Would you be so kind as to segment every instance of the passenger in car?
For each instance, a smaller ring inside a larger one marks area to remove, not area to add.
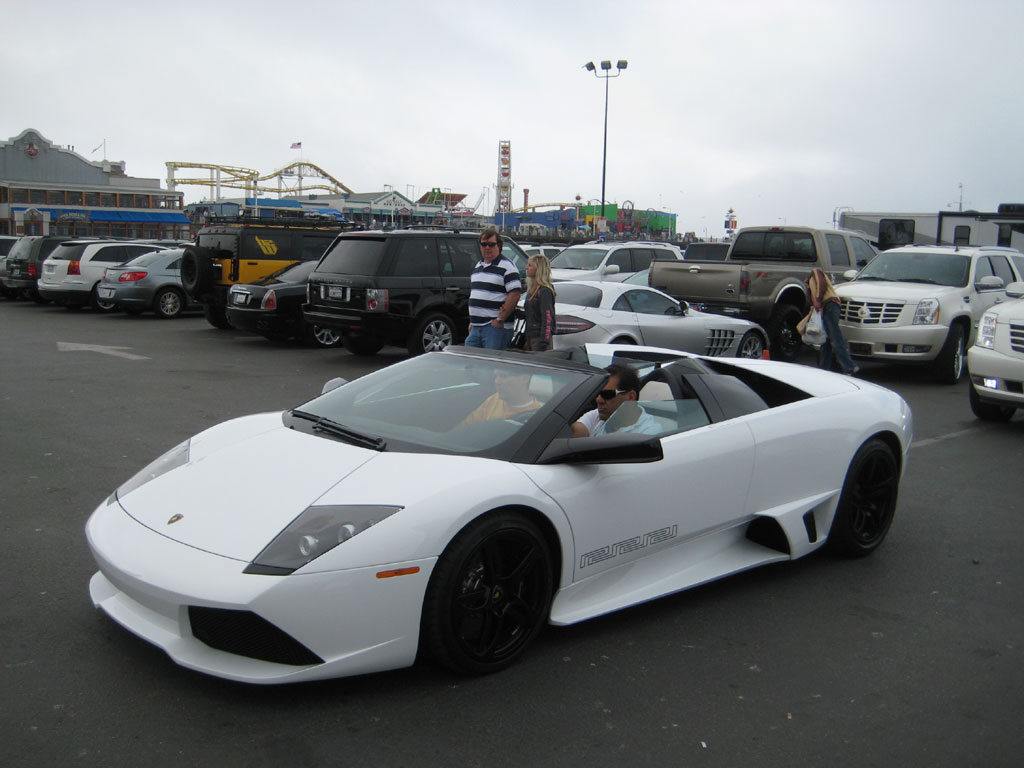
[[[459,427],[477,422],[512,418],[516,415],[536,410],[543,404],[530,394],[529,389],[531,375],[501,370],[497,370],[494,377],[496,391],[460,422]]]
[[[639,390],[639,376],[632,367],[622,364],[612,364],[605,369],[609,376],[604,388],[598,394],[596,400],[597,408],[587,412],[570,426],[574,437],[596,436],[612,432],[620,432],[646,434],[658,434],[664,431],[661,425],[636,402]],[[613,414],[617,415],[610,430],[608,420]]]

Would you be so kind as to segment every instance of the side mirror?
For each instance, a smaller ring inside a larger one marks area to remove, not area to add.
[[[619,274],[620,270],[619,266],[614,264],[608,264],[602,270],[603,274],[608,275]]]
[[[990,275],[981,278],[975,282],[975,287],[979,290],[1000,290],[1005,286],[1002,278],[994,275]]]
[[[859,270],[854,269],[850,269],[843,272],[843,276],[847,281],[852,280],[856,278],[859,273]]]
[[[1018,281],[1014,281],[1006,286],[1006,293],[1009,298],[1017,299],[1024,297],[1024,282]]]
[[[337,377],[329,380],[324,384],[321,393],[321,395],[325,394],[349,382],[345,378]]]

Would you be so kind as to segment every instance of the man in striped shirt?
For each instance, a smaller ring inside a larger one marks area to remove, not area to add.
[[[517,266],[501,254],[502,238],[495,228],[488,228],[481,233],[479,239],[481,258],[471,273],[471,289],[469,303],[470,324],[465,346],[495,349],[504,349],[508,347],[513,333],[513,318],[521,293],[521,282]]]

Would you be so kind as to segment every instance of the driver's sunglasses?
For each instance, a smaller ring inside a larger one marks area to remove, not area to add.
[[[498,245],[497,241],[479,241],[480,248],[497,247]]]
[[[625,394],[629,390],[603,389],[596,394],[604,400],[608,401],[619,395]]]

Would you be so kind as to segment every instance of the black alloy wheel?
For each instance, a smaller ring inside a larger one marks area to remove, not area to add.
[[[421,640],[424,649],[434,660],[455,671],[473,675],[496,672],[514,663],[538,634],[546,621],[553,593],[553,564],[547,541],[535,524],[518,514],[503,511],[477,519],[453,538],[439,560],[431,576],[423,609]]]
[[[860,447],[850,464],[828,538],[828,545],[836,553],[851,557],[860,557],[870,554],[882,543],[891,525],[897,501],[899,482],[899,467],[892,449],[880,439],[872,439]]]
[[[767,323],[766,330],[769,336],[771,360],[787,362],[794,362],[799,354],[802,342],[797,326],[803,316],[800,309],[792,305],[783,304],[776,307]]]

